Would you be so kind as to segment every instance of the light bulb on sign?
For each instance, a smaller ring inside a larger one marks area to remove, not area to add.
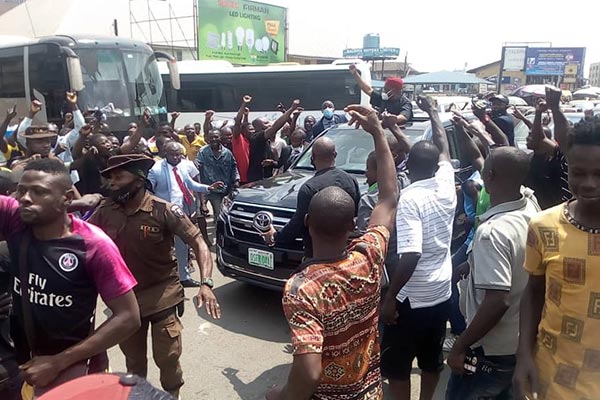
[[[247,28],[245,38],[246,36],[246,44],[248,48],[249,52],[251,52],[254,45],[254,33],[253,29],[248,29]]]
[[[226,45],[226,34],[227,33],[223,32],[221,34],[221,42],[220,44],[222,49],[225,49]]]
[[[227,34],[227,47],[229,50],[233,49],[233,33],[230,31],[228,31]]]
[[[241,51],[243,47],[244,42],[245,30],[241,27],[237,27],[236,32],[236,37],[237,41],[238,51]]]
[[[264,36],[262,39],[262,48],[264,52],[267,52],[269,49],[270,42],[268,37]]]
[[[255,41],[255,48],[257,52],[262,52],[262,40],[260,38]]]

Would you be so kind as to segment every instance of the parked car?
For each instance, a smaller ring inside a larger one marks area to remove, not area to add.
[[[289,221],[295,210],[298,191],[304,182],[314,175],[314,169],[310,161],[313,146],[309,146],[287,172],[277,176],[246,185],[224,200],[221,212],[217,220],[217,267],[223,275],[271,289],[281,290],[287,280],[297,269],[303,258],[303,244],[300,236],[292,245],[270,247],[266,246],[258,231],[253,226],[254,216],[260,211],[268,211],[272,213],[274,226],[279,229]],[[336,146],[337,156],[337,167],[346,171],[358,180],[361,192],[365,192],[367,187],[364,173],[367,155],[373,150],[372,137],[361,129],[357,130],[345,124],[332,128],[320,134],[333,140]],[[458,144],[456,127],[451,122],[452,114],[443,114],[442,119],[449,141],[451,154],[456,171],[457,183],[461,182],[471,174],[471,169]],[[410,136],[414,141],[432,136],[429,121],[412,125]],[[458,241],[464,230],[459,226],[454,230]]]

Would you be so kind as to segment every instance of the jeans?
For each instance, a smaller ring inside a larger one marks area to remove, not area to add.
[[[174,239],[175,253],[176,257],[178,266],[179,277],[180,281],[185,281],[191,279],[191,276],[187,270],[189,253],[187,244],[181,239],[177,235]]]
[[[452,374],[448,382],[446,393],[446,400],[512,400],[514,396],[512,388],[512,378],[516,362],[516,355],[496,356],[484,356],[481,347],[473,351],[480,360],[477,366],[477,370],[474,374],[468,375],[467,374],[459,375]],[[487,368],[479,368],[484,365]]]
[[[453,281],[452,284],[452,292],[450,300],[451,304],[450,316],[449,320],[451,328],[451,333],[455,335],[460,335],[466,328],[466,321],[460,310],[460,306],[459,293],[457,283]],[[468,259],[466,253],[468,248],[468,244],[463,244],[452,256],[452,266],[454,270]]]
[[[206,195],[206,200],[210,203],[213,210],[214,219],[215,225],[221,210],[221,207],[222,201],[225,196],[224,194],[218,193],[211,193]]]

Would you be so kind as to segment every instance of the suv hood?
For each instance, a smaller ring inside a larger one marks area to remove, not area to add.
[[[238,192],[233,201],[237,201],[259,205],[260,204],[288,208],[294,210],[297,204],[297,195],[300,188],[307,180],[314,176],[314,171],[304,170],[289,170],[282,174],[245,185],[238,190]]]

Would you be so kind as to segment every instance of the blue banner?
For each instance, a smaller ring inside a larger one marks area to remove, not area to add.
[[[555,48],[551,47],[543,48],[536,48],[528,47],[526,54],[526,75],[564,76],[565,72],[565,66],[575,64],[578,66],[577,71],[577,75],[581,77],[583,73],[583,69],[585,57],[585,48]]]

